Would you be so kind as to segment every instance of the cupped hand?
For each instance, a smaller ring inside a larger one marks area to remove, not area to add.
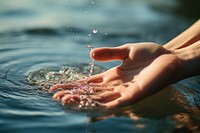
[[[177,56],[170,51],[164,48],[158,44],[152,43],[139,43],[135,44],[126,44],[118,47],[110,48],[97,48],[91,51],[91,56],[94,60],[103,62],[107,61],[116,60],[122,60],[122,64],[99,74],[91,76],[87,81],[88,84],[91,83],[98,86],[102,86],[102,89],[110,88],[97,95],[92,95],[91,98],[107,108],[113,108],[119,106],[125,105],[129,105],[138,101],[157,92],[165,87],[178,80],[179,69],[181,65],[179,60]],[[59,94],[60,92],[53,97],[68,97],[72,94]],[[62,99],[62,103],[67,101]],[[78,97],[76,94],[76,98]]]

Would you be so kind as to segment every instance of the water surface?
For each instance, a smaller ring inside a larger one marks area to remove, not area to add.
[[[91,132],[104,133],[108,132],[119,133],[124,132],[129,133],[136,132],[140,133],[145,132],[151,133],[172,132],[198,132],[200,120],[199,114],[200,100],[200,78],[196,77],[185,80],[178,83],[165,89],[159,93],[140,102],[130,107],[126,107],[118,110],[84,111],[75,110],[64,107],[59,103],[52,99],[52,94],[42,90],[28,82],[27,77],[33,72],[44,69],[49,70],[57,70],[64,66],[79,68],[85,66],[90,62],[88,44],[95,47],[112,46],[117,46],[126,43],[148,41],[156,42],[162,45],[185,29],[195,21],[196,16],[191,16],[181,10],[181,6],[186,4],[181,4],[177,1],[151,0],[147,1],[141,0],[122,0],[116,1],[112,0],[108,1],[104,0],[99,1],[95,0],[78,0],[74,1],[66,0],[14,0],[16,1],[1,0],[0,3],[0,98],[0,132],[17,132],[24,133],[28,132],[32,133],[47,132],[51,133],[58,132],[80,133],[85,132]],[[119,64],[120,62],[101,63],[95,62],[95,65],[99,66],[104,70],[108,69]],[[97,29],[97,34],[93,33],[92,29]]]

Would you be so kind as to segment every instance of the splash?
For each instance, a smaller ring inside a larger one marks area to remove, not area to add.
[[[29,73],[27,79],[29,83],[38,86],[40,90],[41,90],[52,93],[53,95],[58,92],[61,91],[65,92],[65,95],[73,95],[69,99],[66,104],[66,106],[72,109],[76,109],[80,110],[85,109],[91,109],[95,107],[98,107],[99,103],[97,101],[93,100],[91,96],[100,94],[101,93],[108,89],[106,87],[98,86],[93,83],[87,83],[87,80],[83,80],[88,78],[88,66],[85,65],[80,68],[76,67],[61,67],[61,69],[42,69],[32,72]],[[99,73],[104,71],[103,70],[103,69],[97,66],[93,66],[91,70],[95,69],[95,72]],[[60,101],[62,97],[56,100]]]
[[[88,74],[89,77],[93,74],[94,70],[94,59],[92,57],[92,60],[89,64],[90,67],[89,72],[89,76]],[[94,49],[93,48],[91,45],[89,45],[86,47],[90,49],[90,51]]]

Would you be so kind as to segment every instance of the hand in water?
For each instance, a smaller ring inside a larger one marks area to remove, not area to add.
[[[180,62],[178,58],[169,51],[165,49],[161,46],[157,44],[149,43],[142,43],[138,44],[129,44],[114,48],[99,48],[95,49],[91,52],[92,58],[97,61],[121,60],[123,61],[122,65],[113,68],[103,73],[93,76],[88,80],[89,84],[91,82],[96,83],[103,86],[108,86],[106,87],[114,89],[111,91],[107,91],[98,96],[95,96],[94,99],[98,101],[108,108],[112,108],[117,106],[130,104],[142,99],[155,93],[162,89],[166,86],[177,81],[176,74],[180,66]]]
[[[157,92],[162,89],[166,86],[188,77],[195,76],[200,74],[199,68],[200,64],[200,50],[199,46],[200,42],[200,32],[199,28],[200,24],[199,20],[178,36],[173,39],[162,47],[160,45],[153,43],[127,44],[119,47],[111,48],[99,48],[91,50],[91,56],[94,60],[99,61],[121,60],[123,61],[122,65],[113,68],[97,75],[92,76],[83,83],[90,84],[92,83],[92,86],[98,90],[98,95],[90,95],[90,98],[97,101],[102,105],[108,108],[116,107],[121,105],[134,103],[140,100]],[[59,92],[53,96],[56,99],[61,99],[61,103],[65,103],[67,98],[71,94],[67,93],[67,94],[62,92],[61,95]],[[64,85],[60,87],[68,89],[68,85]],[[75,97],[80,100],[80,93]],[[58,88],[58,86],[53,86],[52,89],[53,90]],[[75,96],[72,93],[71,96]]]
[[[151,43],[140,43],[138,44],[128,44],[113,48],[97,48],[91,51],[91,56],[94,60],[99,61],[122,60],[123,62],[121,65],[110,69],[105,72],[92,76],[87,81],[88,83],[92,83],[97,86],[102,86],[102,89],[109,88],[111,89],[105,91],[98,95],[92,95],[91,98],[96,101],[98,101],[101,105],[106,107],[111,108],[123,105],[131,104],[155,93],[162,89],[166,86],[177,81],[176,75],[180,66],[180,62],[178,58],[172,53],[161,46],[157,44]],[[64,97],[69,97],[69,95],[74,96],[71,94],[66,94],[59,92],[53,98]],[[66,99],[62,99],[61,102],[66,103]],[[77,94],[75,97],[78,98]]]

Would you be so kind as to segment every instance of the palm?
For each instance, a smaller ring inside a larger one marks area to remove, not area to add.
[[[116,84],[124,84],[132,82],[135,82],[141,75],[141,73],[146,72],[146,75],[148,71],[143,71],[146,70],[151,69],[151,68],[152,66],[154,67],[157,65],[152,61],[154,61],[160,56],[169,53],[168,51],[164,49],[160,46],[156,44],[152,44],[148,43],[146,44],[141,44],[133,45],[135,44],[130,44],[129,49],[130,47],[130,51],[128,55],[123,61],[123,63],[119,66],[113,68],[99,75],[102,75],[98,78],[102,77],[101,78],[105,80],[102,83],[102,84],[111,85],[111,86],[115,84],[115,82],[119,82]],[[91,82],[93,78],[92,76],[90,82]],[[153,71],[155,69],[153,68],[152,68]],[[94,78],[96,76],[95,74]]]
[[[159,45],[151,43],[143,43],[139,44],[131,44],[125,45],[115,48],[100,48],[93,51],[95,54],[94,59],[98,61],[121,60],[123,61],[122,65],[115,67],[110,69],[105,72],[92,76],[91,76],[87,82],[95,84],[98,86],[106,86],[106,88],[110,88],[109,90],[105,90],[102,94],[92,96],[93,99],[100,102],[104,107],[110,108],[122,105],[127,104],[133,103],[155,93],[167,85],[171,82],[169,77],[172,76],[174,67],[177,65],[177,60],[176,56],[172,55],[170,51],[168,51]],[[61,96],[64,94],[61,92]],[[60,95],[56,95],[56,97],[60,96]]]
[[[126,59],[124,59],[122,65],[113,68],[105,72],[98,75],[94,75],[88,82],[95,82],[104,86],[108,87],[113,88],[113,91],[105,92],[95,99],[102,102],[107,107],[111,108],[120,105],[133,103],[137,101],[158,91],[163,87],[167,85],[171,82],[168,78],[173,72],[173,70],[176,65],[177,61],[177,57],[176,57],[162,47],[156,44],[146,43],[147,44],[130,45],[127,47],[131,48],[129,53]]]

